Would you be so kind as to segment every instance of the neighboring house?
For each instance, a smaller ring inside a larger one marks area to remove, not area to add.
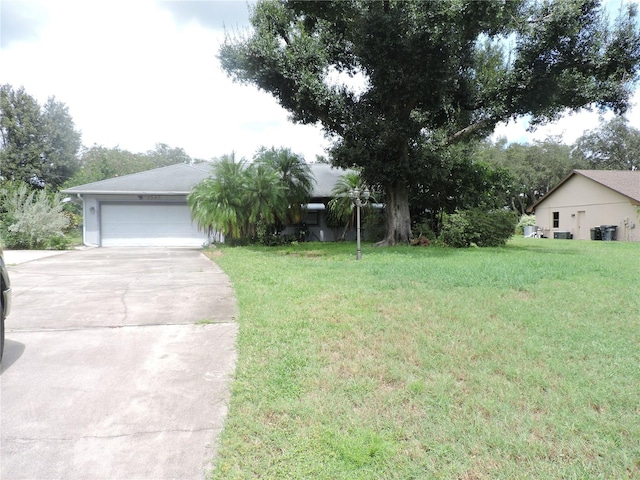
[[[199,247],[211,240],[206,232],[201,231],[193,221],[186,199],[193,187],[211,175],[212,163],[178,164],[82,185],[66,189],[63,193],[76,196],[83,203],[83,241],[86,246],[183,246]],[[333,231],[326,226],[325,217],[326,204],[331,199],[331,191],[344,171],[325,164],[310,164],[315,183],[311,201],[307,206],[306,217],[302,220],[306,224],[310,239],[324,241],[333,241]]]
[[[545,237],[554,238],[554,232],[569,232],[574,239],[590,239],[592,235],[591,230],[602,225],[611,225],[616,227],[616,240],[627,241],[640,241],[640,171],[602,170],[575,170],[529,209],[535,213],[536,224],[541,227]]]

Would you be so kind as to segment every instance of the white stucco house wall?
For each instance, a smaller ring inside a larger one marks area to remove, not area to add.
[[[211,238],[193,222],[187,202],[187,196],[196,185],[212,174],[212,163],[178,164],[82,185],[66,189],[62,192],[83,204],[83,243],[89,246],[155,246],[200,247],[218,238]],[[307,205],[305,221],[312,240],[333,241],[333,231],[326,226],[325,216],[326,204],[331,198],[331,191],[344,171],[325,164],[309,164],[315,181],[311,202]]]
[[[589,240],[591,236],[591,229],[604,225],[615,225],[617,241],[640,241],[640,171],[612,170],[575,170],[533,205],[530,210],[535,213],[536,223],[542,230],[545,237],[554,238],[554,232],[570,232],[574,239]]]

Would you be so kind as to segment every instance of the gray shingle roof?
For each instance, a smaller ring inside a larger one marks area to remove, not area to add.
[[[62,192],[69,194],[139,194],[152,195],[187,194],[199,183],[212,174],[212,163],[200,163],[195,165],[181,164],[173,165],[91,183],[69,188]],[[309,164],[313,176],[315,180],[312,198],[331,197],[331,191],[339,178],[346,171],[324,164]]]
[[[210,175],[211,171],[211,164],[206,163],[194,164],[196,165],[178,164],[159,168],[91,183],[74,187],[64,190],[68,194],[179,194],[188,194],[192,188]]]
[[[627,197],[634,203],[640,203],[640,171],[620,170],[573,170],[571,173],[530,207],[527,211],[534,211],[538,204],[545,200],[556,190],[568,180],[575,175],[581,175]]]
[[[323,198],[332,197],[332,190],[339,178],[347,172],[346,170],[339,169],[326,164],[309,164],[315,183],[314,182],[312,197],[319,198]]]
[[[624,195],[635,201],[640,202],[640,171],[616,170],[575,170],[574,172],[584,176],[615,191]]]

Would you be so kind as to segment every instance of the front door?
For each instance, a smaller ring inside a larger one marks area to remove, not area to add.
[[[588,240],[590,237],[590,231],[586,223],[586,211],[577,211],[577,226],[576,224],[577,231],[577,239],[584,240]]]

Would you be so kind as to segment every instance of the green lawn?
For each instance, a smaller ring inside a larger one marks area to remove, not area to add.
[[[355,244],[303,244],[278,248],[220,248],[210,255],[232,279],[240,306],[239,358],[229,413],[213,478],[324,479],[387,479],[640,478],[640,248],[639,244],[518,238],[504,248],[452,250],[433,247],[363,248],[363,261],[355,262]]]

